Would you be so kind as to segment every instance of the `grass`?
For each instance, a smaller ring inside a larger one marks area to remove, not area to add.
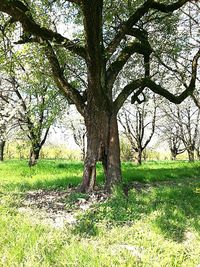
[[[115,188],[112,197],[103,203],[96,204],[84,213],[80,213],[78,223],[73,227],[67,225],[63,228],[55,228],[48,224],[42,223],[37,217],[17,211],[27,190],[50,189],[64,190],[68,187],[75,186],[81,181],[82,169],[82,163],[74,162],[52,161],[41,161],[36,167],[29,169],[24,161],[8,161],[0,164],[0,266],[31,266],[76,266],[80,267],[111,266],[159,266],[190,266],[198,266],[200,262],[200,194],[196,188],[200,188],[200,163],[196,162],[191,164],[186,162],[152,162],[139,166],[126,162],[122,166],[124,182],[134,185],[134,180],[148,185],[139,189],[132,186],[129,191],[128,198],[124,195],[122,187]],[[103,181],[102,168],[98,165],[98,181],[100,185]],[[73,194],[69,200],[71,205],[80,195]]]

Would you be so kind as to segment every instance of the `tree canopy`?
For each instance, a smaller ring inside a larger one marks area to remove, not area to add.
[[[117,121],[117,114],[127,98],[131,96],[132,102],[140,102],[139,95],[144,93],[147,88],[173,102],[178,104],[194,92],[197,78],[197,66],[200,55],[199,43],[196,39],[197,35],[194,31],[193,20],[198,20],[199,3],[195,1],[184,0],[172,1],[157,1],[153,0],[135,1],[128,0],[124,1],[115,0],[105,1],[101,0],[35,1],[23,0],[0,0],[0,10],[4,14],[5,22],[0,29],[6,31],[11,27],[13,34],[18,37],[15,43],[19,45],[28,44],[38,46],[38,58],[42,52],[49,62],[54,80],[58,88],[65,96],[69,102],[75,104],[78,111],[83,115],[87,130],[87,154],[85,159],[83,180],[80,191],[93,190],[96,178],[96,162],[101,161],[105,171],[106,188],[110,189],[113,184],[121,181],[120,154]],[[70,26],[74,27],[74,31],[69,31]],[[186,32],[182,29],[183,25],[187,28]],[[176,90],[178,86],[182,90]],[[124,73],[129,73],[128,77]]]

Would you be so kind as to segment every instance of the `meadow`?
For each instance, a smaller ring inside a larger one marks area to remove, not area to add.
[[[74,189],[81,181],[83,166],[81,162],[72,162],[61,160],[42,160],[34,168],[29,168],[26,161],[9,160],[0,164],[0,266],[23,266],[27,267],[52,266],[70,266],[85,267],[106,266],[170,266],[200,266],[200,162],[189,163],[182,161],[159,161],[144,163],[141,167],[130,162],[122,164],[123,178],[123,185],[115,188],[112,195],[107,198],[102,194],[103,174],[100,164],[98,168],[98,189],[104,197],[101,201],[97,200],[100,195],[79,194]],[[50,216],[48,212],[55,208],[53,201],[55,195],[61,196],[57,208],[61,207],[59,214],[67,213],[76,217],[75,223],[64,222],[64,224],[58,226],[43,218]],[[50,210],[45,210],[45,206],[38,202],[41,195],[45,200]],[[33,200],[41,205],[36,205],[30,202],[30,196],[36,196]],[[89,208],[81,208],[80,202],[85,204],[90,204]]]

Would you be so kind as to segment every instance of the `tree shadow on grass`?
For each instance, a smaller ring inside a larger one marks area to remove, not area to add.
[[[132,188],[129,192],[128,197],[124,195],[123,190],[119,188],[115,190],[113,196],[106,202],[96,206],[81,217],[75,229],[76,233],[83,235],[98,235],[98,227],[99,223],[103,222],[110,226],[130,224],[137,220],[144,219],[148,222],[167,238],[177,242],[182,242],[186,237],[187,229],[192,229],[200,233],[200,222],[199,218],[200,214],[200,194],[195,192],[195,187],[200,186],[200,182],[196,183],[189,187],[185,186],[184,183],[171,186],[149,187],[149,189],[138,192],[138,191]]]
[[[136,181],[145,182],[149,182],[165,180],[180,179],[186,178],[199,177],[200,169],[200,165],[199,163],[189,164],[185,165],[185,164],[176,165],[172,163],[167,163],[167,169],[165,165],[164,165],[159,168],[158,167],[159,165],[151,167],[150,165],[138,166],[130,163],[123,166],[122,171],[123,169],[123,173],[124,181],[127,182]]]
[[[47,161],[43,162],[41,161],[35,166],[31,168],[27,166],[23,166],[17,174],[17,179],[9,179],[9,176],[2,184],[2,189],[5,191],[23,191],[43,189],[48,190],[56,189],[61,190],[72,187],[76,187],[80,184],[82,180],[83,164],[82,162],[61,162],[61,163],[54,161]],[[102,169],[98,165],[99,173],[97,176],[97,183],[102,183],[103,179]]]

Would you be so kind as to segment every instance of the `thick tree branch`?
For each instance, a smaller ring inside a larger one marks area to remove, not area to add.
[[[107,81],[108,87],[112,87],[117,76],[124,66],[130,57],[135,53],[136,53],[140,54],[144,56],[144,60],[145,76],[146,77],[150,75],[150,56],[153,51],[148,40],[148,34],[145,30],[134,28],[129,31],[129,34],[137,38],[140,41],[134,40],[136,41],[127,44],[127,45],[121,52],[115,61],[112,63],[107,71]]]
[[[162,86],[157,84],[153,81],[148,78],[144,79],[147,80],[144,82],[146,87],[147,87],[157,94],[163,96],[172,102],[176,104],[179,104],[190,95],[192,96],[193,93],[195,89],[195,87],[197,76],[198,59],[200,58],[200,48],[197,53],[195,55],[193,59],[192,64],[191,78],[190,82],[188,86],[184,85],[186,86],[186,89],[179,95],[178,96],[174,95],[167,90],[162,87]]]
[[[113,39],[108,46],[106,50],[108,57],[108,58],[115,52],[121,41],[125,36],[132,28],[150,9],[154,9],[165,13],[169,13],[174,11],[178,9],[184,5],[186,3],[190,1],[188,0],[179,0],[172,4],[162,4],[157,2],[153,0],[147,0],[144,4],[139,7],[129,18],[126,22],[122,23],[122,24],[116,35]]]
[[[175,95],[171,93],[160,85],[150,79],[148,76],[144,78],[136,80],[125,86],[124,88],[115,100],[114,105],[115,112],[119,112],[118,111],[121,107],[130,94],[136,91],[133,97],[135,101],[141,92],[142,93],[143,89],[146,87],[153,91],[155,93],[160,95],[164,97],[170,101],[176,104],[180,104],[183,101],[190,95],[192,95],[195,89],[195,87],[197,75],[198,59],[200,58],[200,48],[197,53],[195,55],[192,62],[192,73],[190,83],[182,93],[178,95]],[[138,92],[135,90],[139,88]]]
[[[110,66],[107,71],[107,75],[108,87],[111,89],[119,73],[122,69],[130,57],[132,55],[135,53],[143,54],[145,50],[143,49],[145,49],[141,43],[137,41],[135,41],[133,42],[128,44],[121,52],[117,58]]]
[[[76,105],[77,108],[79,112],[83,115],[85,111],[85,107],[84,100],[79,91],[70,84],[63,76],[63,74],[61,70],[59,62],[55,53],[50,43],[48,42],[46,42],[45,51],[47,57],[49,61],[52,71],[54,79],[58,87],[62,93],[66,96],[69,101]]]
[[[78,5],[82,4],[81,3],[81,0],[66,0],[67,2],[74,3]],[[54,0],[51,2],[52,4],[56,2],[58,0]]]
[[[64,47],[68,50],[73,52],[78,55],[84,58],[86,58],[86,54],[85,49],[67,38],[64,37],[60,34],[49,29],[42,27],[34,21],[34,20],[28,7],[20,1],[18,0],[14,0],[10,1],[6,0],[1,0],[0,5],[0,11],[6,13],[12,17],[15,21],[19,21],[21,23],[24,30],[25,34],[19,42],[20,43],[30,42],[29,37],[25,36],[27,35],[31,35],[42,38],[43,40],[47,40],[63,46]]]
[[[143,87],[144,79],[137,79],[132,82],[124,87],[120,94],[119,94],[114,102],[114,111],[117,115],[117,113],[124,103],[130,94],[132,93],[138,89]],[[139,95],[141,92],[139,89],[140,92]]]
[[[51,126],[49,126],[46,130],[43,138],[40,143],[41,148],[45,143],[49,132]]]

